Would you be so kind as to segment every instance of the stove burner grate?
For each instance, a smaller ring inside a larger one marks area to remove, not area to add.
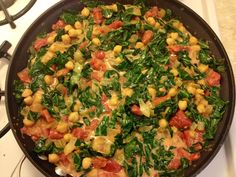
[[[38,0],[30,0],[30,1],[21,11],[14,15],[10,15],[8,12],[7,8],[13,4],[14,4],[15,0],[0,0],[0,9],[3,10],[4,14],[6,18],[5,19],[0,21],[0,26],[3,25],[7,24],[9,23],[12,29],[16,28],[16,26],[14,22],[14,20],[15,20],[21,17],[22,16],[31,9],[31,8],[35,3]]]

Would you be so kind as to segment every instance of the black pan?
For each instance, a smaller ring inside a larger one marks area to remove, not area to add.
[[[172,10],[175,16],[179,17],[182,22],[187,25],[187,29],[193,34],[200,38],[208,40],[212,52],[216,58],[223,58],[226,66],[226,72],[222,74],[222,84],[221,97],[225,100],[230,100],[224,115],[220,123],[214,140],[210,142],[211,148],[202,152],[202,155],[200,159],[194,162],[192,166],[184,171],[184,176],[188,177],[197,175],[207,166],[217,153],[223,144],[231,124],[233,116],[235,104],[235,87],[234,78],[229,59],[220,41],[216,35],[206,22],[188,7],[176,0],[164,0],[152,1],[150,0],[149,4],[164,8],[168,8]],[[23,127],[22,120],[19,116],[18,111],[18,106],[15,101],[13,94],[13,82],[17,77],[17,73],[26,67],[29,55],[27,51],[30,46],[40,32],[49,31],[51,26],[57,19],[62,12],[67,9],[80,10],[84,7],[79,0],[65,0],[60,2],[48,10],[35,21],[24,34],[15,50],[13,57],[10,63],[6,84],[6,103],[8,116],[11,128],[19,145],[27,157],[33,164],[36,167],[46,176],[58,176],[55,172],[55,166],[38,158],[37,154],[32,151],[34,144],[29,137],[22,136],[19,128]],[[122,3],[132,3],[131,0],[126,1],[122,0],[116,1],[110,0],[104,0],[105,3],[119,2]]]

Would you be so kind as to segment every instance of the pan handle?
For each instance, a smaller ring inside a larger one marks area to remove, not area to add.
[[[4,128],[0,130],[0,138],[2,138],[10,129],[10,124],[8,123],[3,127]],[[1,96],[5,96],[5,92],[4,91],[0,91],[0,98],[1,100]]]
[[[11,47],[11,43],[7,42],[9,41],[4,41],[0,46],[0,58],[5,58],[9,60],[11,59],[11,55],[8,52],[9,48]],[[0,130],[0,138],[2,138],[10,129],[10,124],[8,123],[3,127],[4,128]],[[2,91],[0,88],[0,99],[1,101],[1,97],[4,96],[5,96],[5,91]]]

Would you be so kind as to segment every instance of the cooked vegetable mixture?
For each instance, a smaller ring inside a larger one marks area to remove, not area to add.
[[[221,75],[219,73],[225,68],[210,53],[208,44],[192,35],[178,19],[173,18],[171,10],[165,10],[156,6],[149,8],[142,3],[131,5],[114,4],[106,5],[90,2],[80,12],[72,11],[65,11],[56,23],[52,25],[52,31],[39,35],[30,49],[30,56],[27,67],[18,73],[19,80],[15,80],[15,97],[21,106],[20,112],[24,126],[21,130],[23,134],[30,136],[35,143],[34,151],[72,176],[103,177],[146,177],[177,176],[201,156],[201,151],[207,147],[207,142],[214,138],[218,123],[221,119],[227,102],[223,101],[219,96]]]

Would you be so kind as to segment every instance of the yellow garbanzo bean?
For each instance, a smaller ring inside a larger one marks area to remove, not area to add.
[[[90,10],[87,8],[85,6],[81,12],[81,15],[85,17],[88,17],[90,13]]]
[[[92,159],[88,157],[87,157],[83,159],[82,164],[83,169],[88,169],[92,164]]]
[[[60,159],[58,155],[54,153],[50,154],[48,156],[48,161],[51,163],[57,163],[59,160]]]

